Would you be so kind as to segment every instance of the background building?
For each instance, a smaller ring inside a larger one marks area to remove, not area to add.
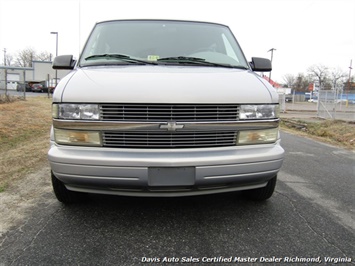
[[[33,61],[32,67],[24,67],[4,66],[0,66],[0,89],[4,89],[7,87],[8,90],[16,90],[19,84],[31,84],[40,83],[44,86],[49,87],[55,87],[56,82],[55,79],[56,75],[56,71],[52,67],[52,62],[48,61]],[[58,70],[57,75],[58,81],[70,72],[71,71],[65,70]]]

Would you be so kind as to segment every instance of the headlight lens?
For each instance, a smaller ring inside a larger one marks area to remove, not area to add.
[[[254,130],[240,131],[238,135],[238,142],[237,140],[238,145],[259,144],[271,143],[275,143],[277,141],[279,134],[279,129],[277,128],[271,128],[273,129]]]
[[[52,114],[53,118],[64,119],[81,120],[79,119],[86,120],[98,120],[100,117],[99,106],[96,104],[53,104],[52,109]]]
[[[70,130],[54,129],[55,142],[59,144],[68,145],[75,145],[96,146],[101,146],[101,139],[100,134],[99,132],[91,131],[78,131]]]
[[[240,107],[239,118],[243,120],[244,119],[268,119],[275,118],[279,117],[279,106],[277,105],[241,105]]]

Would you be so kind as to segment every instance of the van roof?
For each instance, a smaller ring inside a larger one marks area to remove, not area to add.
[[[219,23],[202,21],[184,20],[180,20],[162,19],[119,19],[117,20],[109,20],[97,22],[96,24],[106,23],[113,22],[135,22],[142,21],[161,22],[182,22],[193,23],[197,23],[212,24],[221,26],[228,27],[227,25]]]

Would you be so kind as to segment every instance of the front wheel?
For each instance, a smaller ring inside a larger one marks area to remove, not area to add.
[[[63,182],[56,178],[52,171],[51,170],[51,175],[52,185],[56,198],[61,202],[65,204],[70,204],[78,202],[82,200],[84,196],[84,194],[83,193],[71,191],[66,188]]]
[[[263,201],[268,199],[272,196],[275,189],[277,178],[277,176],[276,176],[271,179],[268,182],[266,186],[261,188],[249,190],[244,191],[245,196],[250,199],[252,200]]]

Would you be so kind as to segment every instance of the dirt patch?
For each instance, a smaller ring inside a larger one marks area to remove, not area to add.
[[[43,163],[39,166],[40,170],[28,175],[23,178],[12,183],[5,192],[0,193],[0,238],[12,227],[22,223],[27,215],[26,215],[31,207],[38,204],[38,200],[44,193],[52,193],[52,189],[50,181],[50,171],[48,163]],[[45,206],[46,205],[57,203],[57,201],[54,196],[51,198],[46,198]]]

